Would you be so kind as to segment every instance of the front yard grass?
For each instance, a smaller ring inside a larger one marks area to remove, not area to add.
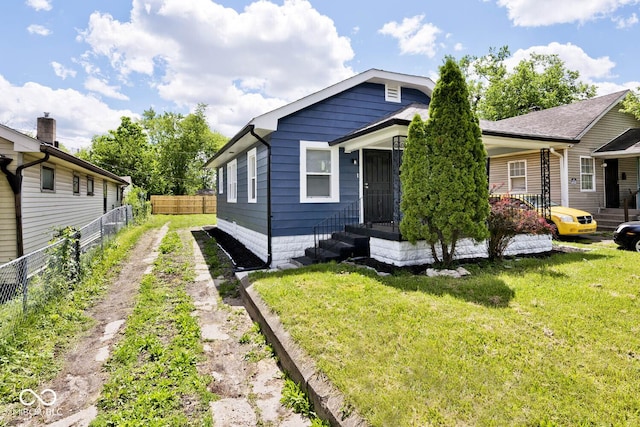
[[[276,273],[258,273],[251,276],[256,290],[279,316],[288,331],[347,398],[346,411],[354,409],[374,426],[419,425],[640,425],[640,279],[638,254],[604,247],[590,252],[559,254],[543,259],[531,258],[466,266],[473,276],[461,279],[404,275],[379,277],[372,271],[348,265],[323,265]]]

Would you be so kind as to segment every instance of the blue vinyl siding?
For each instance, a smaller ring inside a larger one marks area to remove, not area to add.
[[[224,176],[224,189],[222,194],[217,194],[217,217],[231,222],[235,221],[238,225],[266,235],[267,233],[267,157],[268,151],[264,145],[260,144],[250,148],[256,148],[257,173],[257,203],[248,203],[247,174],[247,154],[248,150],[241,153],[236,157],[237,163],[237,203],[227,203],[227,188],[228,180],[226,164],[223,166]]]
[[[313,226],[328,217],[357,202],[359,197],[358,176],[360,159],[357,152],[346,154],[340,149],[340,203],[300,203],[300,141],[332,141],[400,109],[404,106],[415,102],[429,104],[429,98],[421,92],[413,89],[402,89],[402,103],[385,102],[385,87],[381,84],[365,83],[281,119],[278,125],[278,130],[271,134],[272,154],[272,236],[308,235],[313,233]],[[358,164],[353,164],[352,159],[358,159]]]

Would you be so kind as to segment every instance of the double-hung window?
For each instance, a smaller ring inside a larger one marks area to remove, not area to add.
[[[76,195],[80,195],[80,178],[79,176],[74,174],[73,177],[73,194]]]
[[[94,194],[94,178],[92,177],[87,177],[87,195],[89,196],[93,196]]]
[[[237,160],[235,159],[227,163],[227,202],[232,203],[237,203]]]
[[[218,170],[218,192],[219,194],[223,194],[224,192],[224,169],[221,167],[219,167]]]
[[[325,142],[321,142],[301,141],[300,148],[300,199],[301,203],[339,202],[339,153],[337,147],[331,147]]]
[[[509,186],[509,191],[512,192],[518,193],[527,191],[526,161],[527,160],[521,160],[515,161],[508,162]]]
[[[580,157],[580,191],[595,191],[595,159],[590,157]]]
[[[51,192],[55,191],[55,168],[47,166],[41,166],[41,190],[44,191]]]
[[[247,185],[248,203],[257,203],[257,158],[256,154],[257,152],[256,148],[252,148],[247,154]]]

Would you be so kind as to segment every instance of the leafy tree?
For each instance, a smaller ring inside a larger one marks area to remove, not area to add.
[[[430,245],[434,260],[447,266],[453,263],[456,245],[460,238],[468,237],[478,241],[488,237],[486,219],[489,213],[488,192],[486,169],[486,153],[482,142],[479,124],[470,107],[468,89],[460,68],[452,58],[447,58],[440,70],[440,78],[436,84],[429,108],[429,117],[425,123],[417,117],[412,121],[404,152],[401,178],[403,191],[401,206],[403,217],[400,224],[401,233],[413,243],[420,239],[426,240]],[[439,242],[441,256],[435,248]]]
[[[640,87],[639,86],[635,92],[631,90],[623,100],[622,107],[620,111],[634,115],[636,119],[640,120]]]
[[[105,135],[94,136],[90,149],[81,151],[78,156],[93,163],[102,168],[120,176],[131,176],[133,183],[147,189],[154,188],[155,153],[153,148],[148,142],[143,128],[129,117],[123,116],[119,127],[115,130],[111,130]]]
[[[152,109],[144,112],[142,123],[147,132],[151,143],[158,151],[158,166],[163,178],[166,192],[177,195],[192,194],[201,189],[211,188],[213,184],[213,172],[204,170],[203,165],[227,140],[224,136],[216,132],[212,132],[208,126],[205,115],[206,105],[200,103],[195,111],[185,116],[179,114],[168,112],[159,115]]]
[[[532,53],[529,59],[523,59],[512,71],[508,71],[505,61],[510,55],[508,47],[504,46],[498,50],[492,47],[488,55],[481,57],[464,56],[458,63],[464,71],[469,82],[471,106],[479,117],[490,120],[498,120],[525,114],[536,109],[546,109],[593,97],[596,93],[596,85],[589,85],[580,81],[578,71],[568,70],[558,55]]]

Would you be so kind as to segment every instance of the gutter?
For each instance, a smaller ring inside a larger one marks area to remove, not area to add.
[[[267,245],[268,257],[263,266],[250,268],[239,268],[235,270],[240,272],[267,269],[271,268],[272,258],[272,212],[271,189],[271,145],[256,133],[255,132],[255,125],[250,125],[248,131],[254,137],[267,148]]]
[[[7,167],[11,163],[13,159],[4,156],[0,156],[0,169],[5,175],[14,194],[16,229],[16,246],[17,258],[24,256],[23,228],[21,200],[22,184],[23,181],[22,170],[48,161],[50,156],[49,152],[45,152],[45,156],[40,159],[18,166],[15,173],[10,172]]]
[[[568,167],[567,163],[568,159],[568,150],[566,147],[564,150],[564,155],[557,152],[554,148],[550,148],[550,153],[559,158],[560,168],[560,176],[561,198],[561,206],[569,206],[568,194]]]

